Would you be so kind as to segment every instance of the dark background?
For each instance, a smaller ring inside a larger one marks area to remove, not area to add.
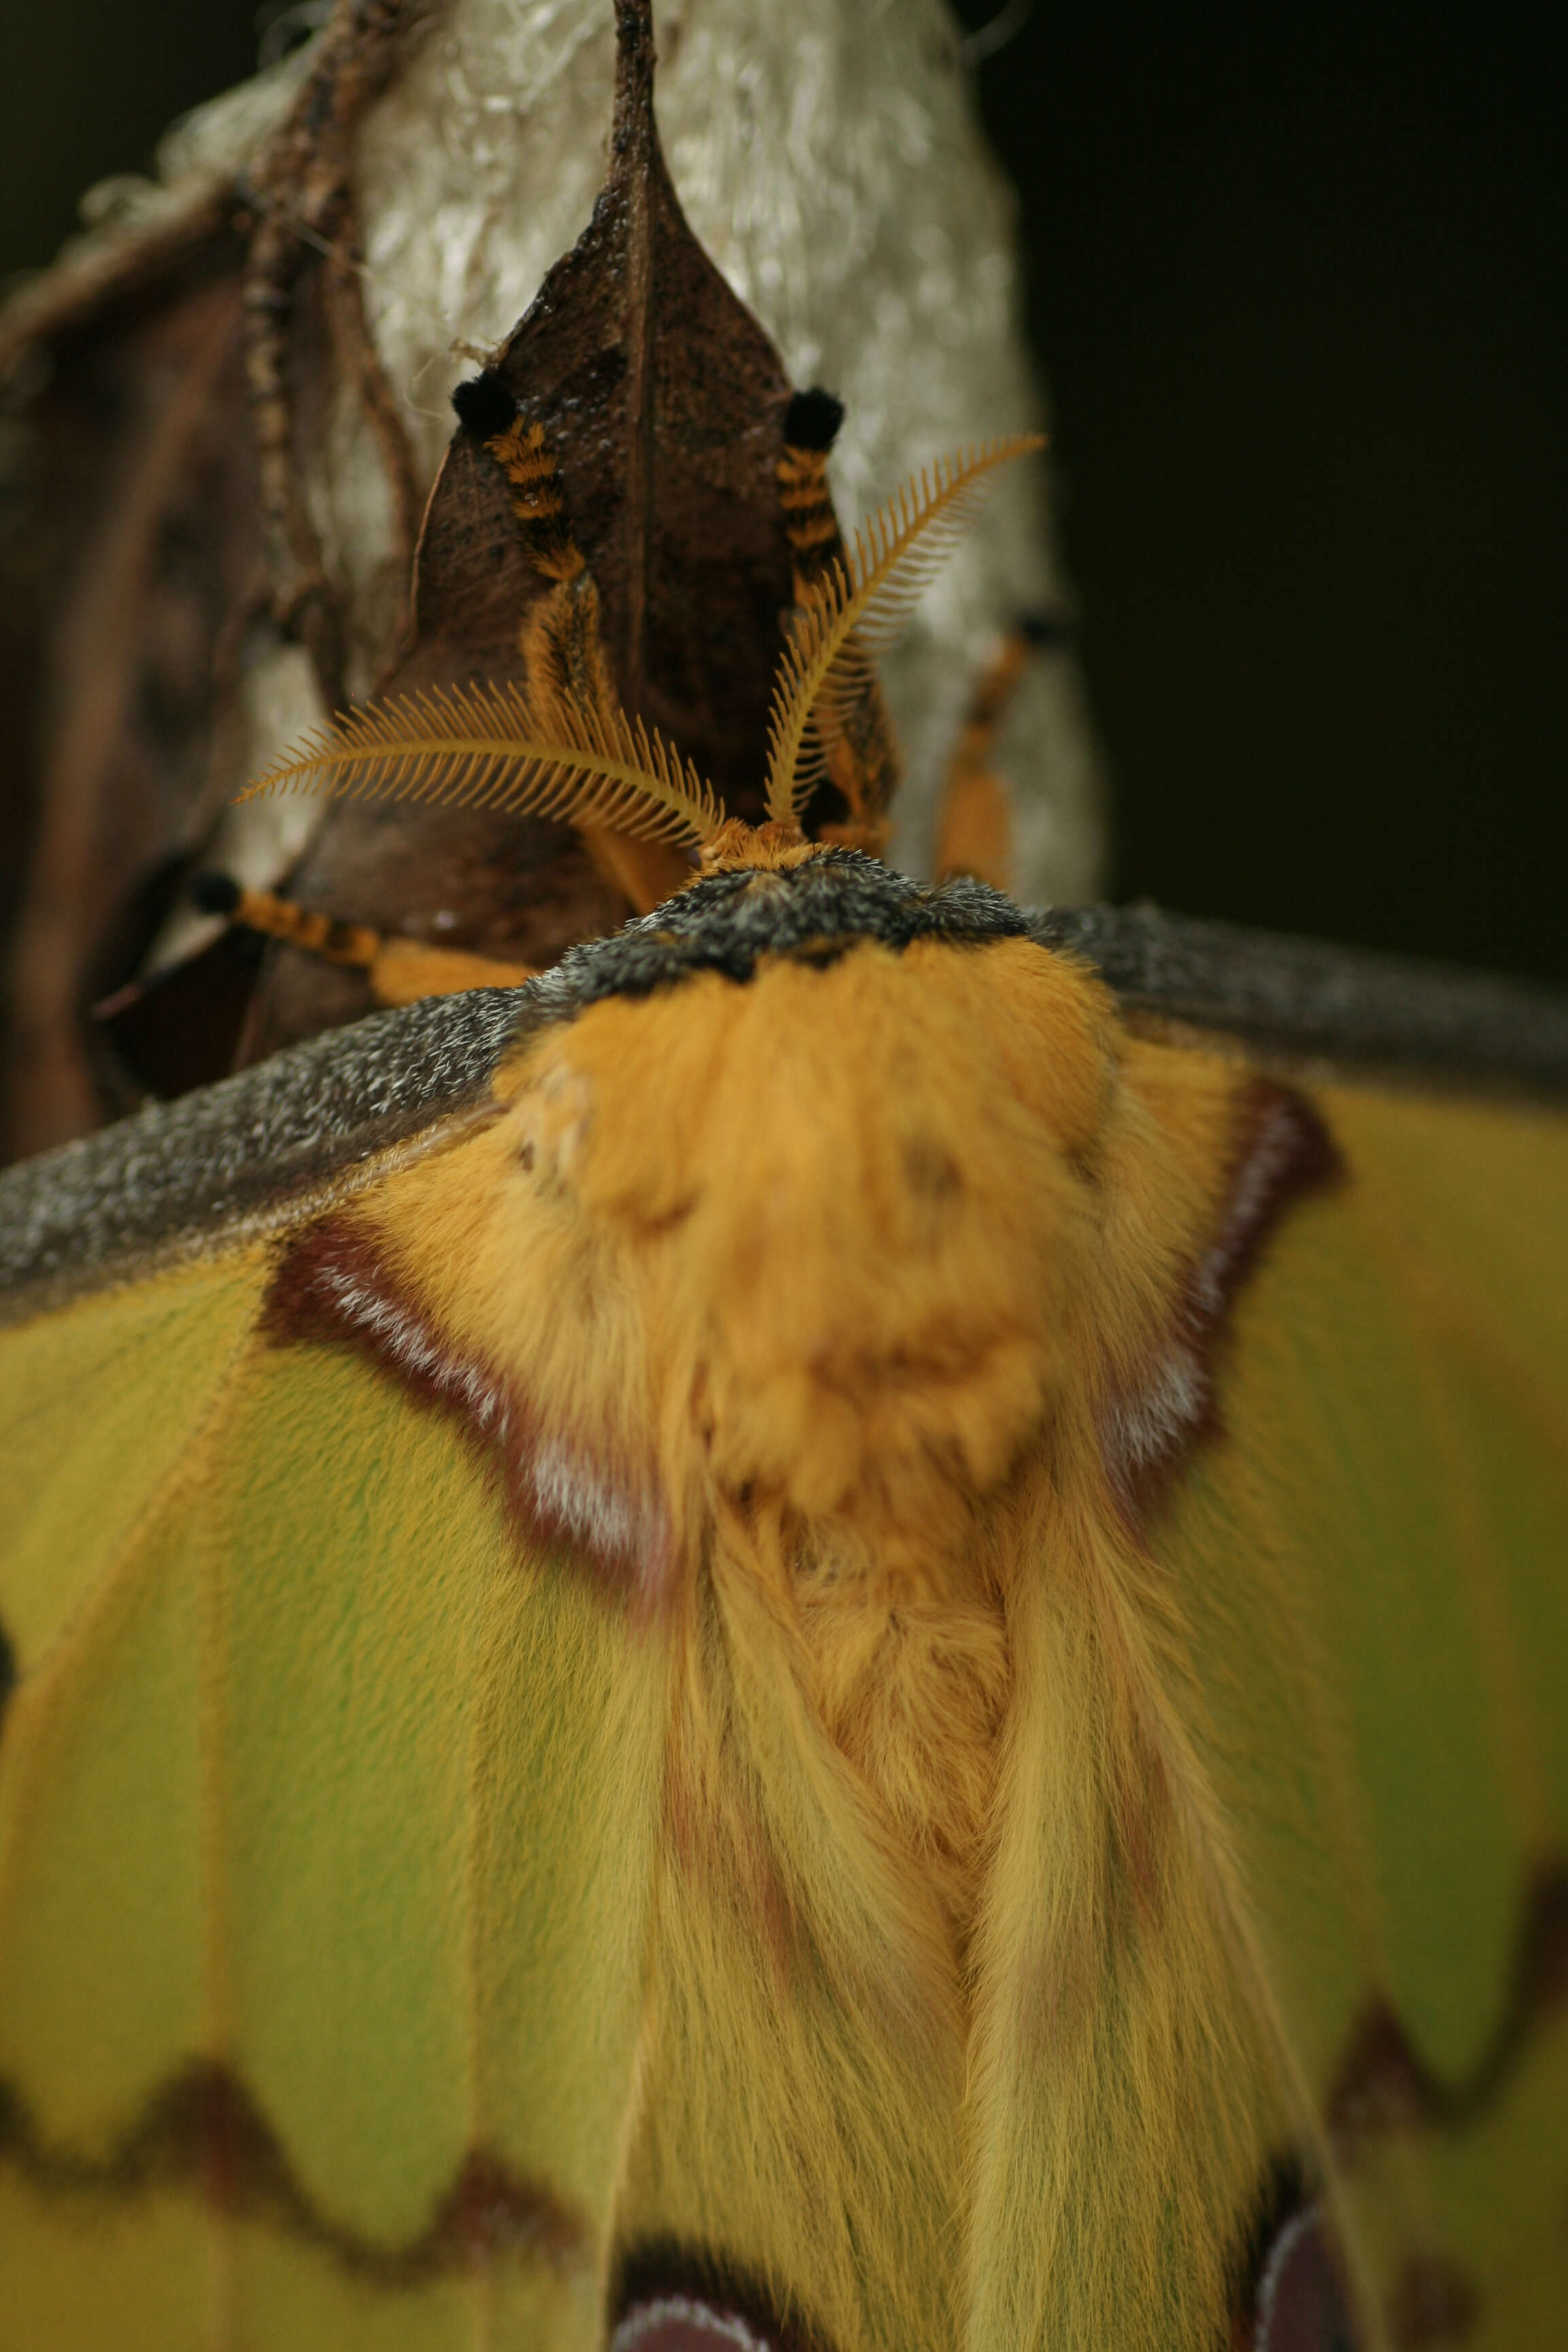
[[[1365,5],[1279,8],[1137,7],[1122,0],[1038,0],[1026,24],[980,69],[986,120],[1022,194],[1035,332],[1053,388],[1068,556],[1082,596],[1084,657],[1116,792],[1116,893],[1229,918],[1568,978],[1563,895],[1568,793],[1568,459],[1564,447],[1568,183],[1563,161],[1565,33],[1507,13]],[[11,15],[0,110],[0,270],[43,262],[71,226],[79,190],[108,172],[139,168],[173,115],[251,70],[258,41],[253,0],[56,0]],[[963,0],[971,26],[994,15],[997,0]]]

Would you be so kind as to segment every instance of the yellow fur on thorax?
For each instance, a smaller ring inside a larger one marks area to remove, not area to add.
[[[497,1125],[382,1195],[387,1238],[435,1317],[509,1372],[537,1412],[657,1481],[674,1519],[679,1584],[669,1608],[671,1739],[645,2116],[624,2194],[628,2234],[697,2236],[776,2281],[807,2282],[839,2347],[1023,2344],[1057,2310],[1064,2346],[1168,2348],[1215,2318],[1229,2230],[1258,2164],[1268,2068],[1199,1769],[1171,1710],[1184,1637],[1108,1485],[1096,1430],[1105,1396],[1151,1369],[1192,1263],[1213,1236],[1238,1113],[1233,1071],[1127,1041],[1100,987],[1070,962],[1015,940],[981,947],[858,945],[826,969],[779,959],[744,985],[703,974],[644,1001],[605,1000],[534,1042],[506,1075]],[[995,2309],[985,2246],[1008,2236],[1008,2311]],[[1017,2202],[1027,2182],[1055,2206],[1031,2222]],[[1199,2228],[1213,2239],[1206,2260],[1170,2252]],[[851,2233],[822,2169],[858,2200]]]

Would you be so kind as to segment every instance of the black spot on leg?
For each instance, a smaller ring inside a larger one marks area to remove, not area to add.
[[[824,453],[832,446],[845,415],[844,404],[835,395],[820,386],[793,394],[785,413],[784,437],[786,446]]]
[[[457,385],[450,397],[461,426],[483,441],[505,432],[517,416],[517,403],[499,374],[489,370]]]
[[[5,1718],[9,1700],[18,1679],[14,1648],[3,1626],[0,1626],[0,1734],[3,1734]]]

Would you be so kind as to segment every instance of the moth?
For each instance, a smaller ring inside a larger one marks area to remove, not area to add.
[[[886,867],[875,645],[1005,450],[954,461],[798,586],[764,735],[721,793],[616,682],[624,661],[550,436],[500,364],[466,393],[452,474],[509,523],[534,586],[506,613],[518,675],[404,688],[283,763],[382,810],[413,794],[574,819],[593,866],[661,901],[511,987],[411,956],[351,908],[228,892],[230,912],[291,942],[296,984],[335,967],[416,1001],[340,1027],[297,1012],[302,1042],[0,1178],[0,2342],[795,2352],[1208,2352],[1554,2343],[1568,2281],[1567,1265],[1568,1004],[1522,989],[1137,911],[1031,912],[971,876],[922,886]]]
[[[396,876],[290,876],[321,807],[297,796],[233,811],[232,794],[290,738],[406,673],[409,572],[431,481],[448,457],[419,572],[419,680],[459,684],[513,664],[525,577],[504,496],[463,513],[443,385],[492,346],[588,214],[602,168],[616,43],[608,0],[336,0],[327,26],[284,68],[207,108],[166,141],[150,187],[0,310],[8,530],[0,548],[0,629],[14,666],[1,815],[16,867],[0,935],[10,975],[0,1070],[0,1155],[33,1152],[230,1067],[253,974],[241,955],[218,952],[172,1003],[94,1019],[90,1010],[171,969],[194,942],[185,884],[204,866],[435,944],[539,963],[631,911],[566,828],[512,822],[488,846],[448,814]],[[576,538],[595,572],[617,661],[619,570],[603,539],[623,482],[616,384],[643,329],[660,393],[652,474],[658,542],[646,630],[659,722],[728,793],[737,751],[761,774],[768,690],[792,574],[774,474],[791,385],[828,383],[848,404],[832,460],[841,505],[863,511],[917,461],[963,440],[1037,424],[1011,299],[1005,206],[966,110],[943,0],[912,0],[875,25],[853,0],[814,0],[789,29],[731,0],[692,0],[662,26],[661,121],[714,257],[763,308],[770,343],[659,196],[661,253],[677,268],[628,282],[619,262],[654,191],[617,138],[593,267],[574,273],[593,319],[535,320],[516,356],[536,414],[561,391],[575,415],[549,416]],[[1073,716],[1076,667],[1041,534],[1039,467],[1022,467],[881,668],[909,767],[896,806],[929,868],[928,812],[992,631],[1037,611],[1057,634],[1028,663],[998,746],[1018,814],[1016,879],[1078,904],[1093,887],[1092,756]],[[727,638],[747,671],[699,712],[665,656]],[[809,141],[792,135],[811,87]]]

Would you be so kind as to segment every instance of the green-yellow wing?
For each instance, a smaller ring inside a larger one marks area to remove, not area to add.
[[[350,1186],[373,1187],[400,1158],[470,1131],[485,1069],[511,1020],[504,998],[387,1051],[333,1056],[333,1103],[294,1076],[292,1104],[241,1084],[236,1134],[269,1137],[272,1169],[236,1175],[242,1214],[181,1248],[181,1204],[142,1160],[141,1223],[174,1225],[174,1241],[110,1232],[98,1251],[117,1280],[21,1321],[0,1342],[0,1481],[5,1519],[0,1601],[15,1680],[0,1746],[0,2343],[11,2347],[459,2346],[597,2341],[612,2182],[634,2073],[658,1755],[657,1642],[635,1640],[547,1557],[528,1557],[463,1438],[350,1354],[270,1341],[261,1323],[275,1237]],[[88,1145],[57,1167],[54,1192],[94,1191],[100,1218],[135,1225],[137,1202],[102,1197]],[[421,1052],[444,1070],[443,1101],[420,1079]],[[343,1133],[331,1130],[353,1080],[361,1099]]]
[[[1341,2221],[1370,2311],[1390,2343],[1544,2347],[1559,2339],[1568,2302],[1568,1122],[1559,1114],[1341,1087],[1318,1096],[1344,1161],[1341,1181],[1293,1210],[1238,1301],[1219,1396],[1220,1433],[1194,1462],[1155,1543],[1188,1608],[1213,1733],[1213,1756],[1296,2053],[1324,2121]]]

